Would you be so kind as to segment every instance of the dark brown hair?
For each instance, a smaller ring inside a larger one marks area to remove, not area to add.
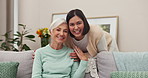
[[[86,18],[82,11],[78,9],[73,9],[75,10],[71,10],[67,15],[66,20],[68,24],[68,28],[69,26],[69,21],[72,17],[77,16],[84,22],[84,28],[82,34],[83,35],[87,34],[90,29],[90,27]],[[73,37],[75,36],[70,32],[70,36]]]

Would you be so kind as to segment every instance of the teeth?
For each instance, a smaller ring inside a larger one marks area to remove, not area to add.
[[[79,31],[75,31],[75,33],[79,33]]]
[[[80,30],[75,30],[73,31],[77,34],[80,33]]]
[[[60,39],[64,39],[64,37],[60,37],[62,36],[58,37]]]

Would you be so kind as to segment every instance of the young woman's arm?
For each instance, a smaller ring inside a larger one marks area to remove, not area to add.
[[[107,48],[107,44],[106,40],[105,35],[104,33],[97,46],[97,47],[99,51],[99,52],[103,52],[108,51]]]
[[[74,50],[80,59],[81,60],[79,65],[78,67],[78,62],[74,62],[72,69],[71,76],[71,78],[84,78],[85,72],[86,67],[87,68],[88,61],[88,57],[86,57],[84,53],[83,53],[81,49],[79,49],[76,45],[74,49]]]

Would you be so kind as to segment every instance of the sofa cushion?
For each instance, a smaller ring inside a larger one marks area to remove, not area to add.
[[[114,55],[115,62],[117,66],[118,71],[148,71],[148,52],[113,52],[113,57]]]
[[[10,61],[15,62],[19,62],[19,65],[17,74],[17,78],[31,78],[32,70],[32,63],[33,65],[32,55],[34,51],[32,50],[30,51],[17,52],[9,51],[0,51],[0,62],[4,62],[8,61],[6,62]]]
[[[148,72],[146,71],[115,71],[117,72],[112,72],[111,74],[111,78],[148,78]]]
[[[97,65],[99,72],[99,77],[102,78],[111,78],[110,74],[112,74],[110,73],[117,70],[116,66],[112,52],[100,52],[102,53],[98,53],[97,58]]]
[[[16,78],[17,74],[17,71],[19,64],[18,62],[0,62],[0,78]]]

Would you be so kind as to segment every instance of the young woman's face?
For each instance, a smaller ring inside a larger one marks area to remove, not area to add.
[[[66,24],[62,24],[57,27],[58,28],[53,29],[53,31],[51,33],[52,37],[52,41],[56,42],[57,43],[64,43],[66,41],[68,34],[68,25]]]
[[[74,35],[76,39],[81,39],[83,37],[82,32],[83,34],[84,24],[83,20],[78,17],[79,16],[76,16],[72,17],[69,21],[69,26],[70,32]]]

